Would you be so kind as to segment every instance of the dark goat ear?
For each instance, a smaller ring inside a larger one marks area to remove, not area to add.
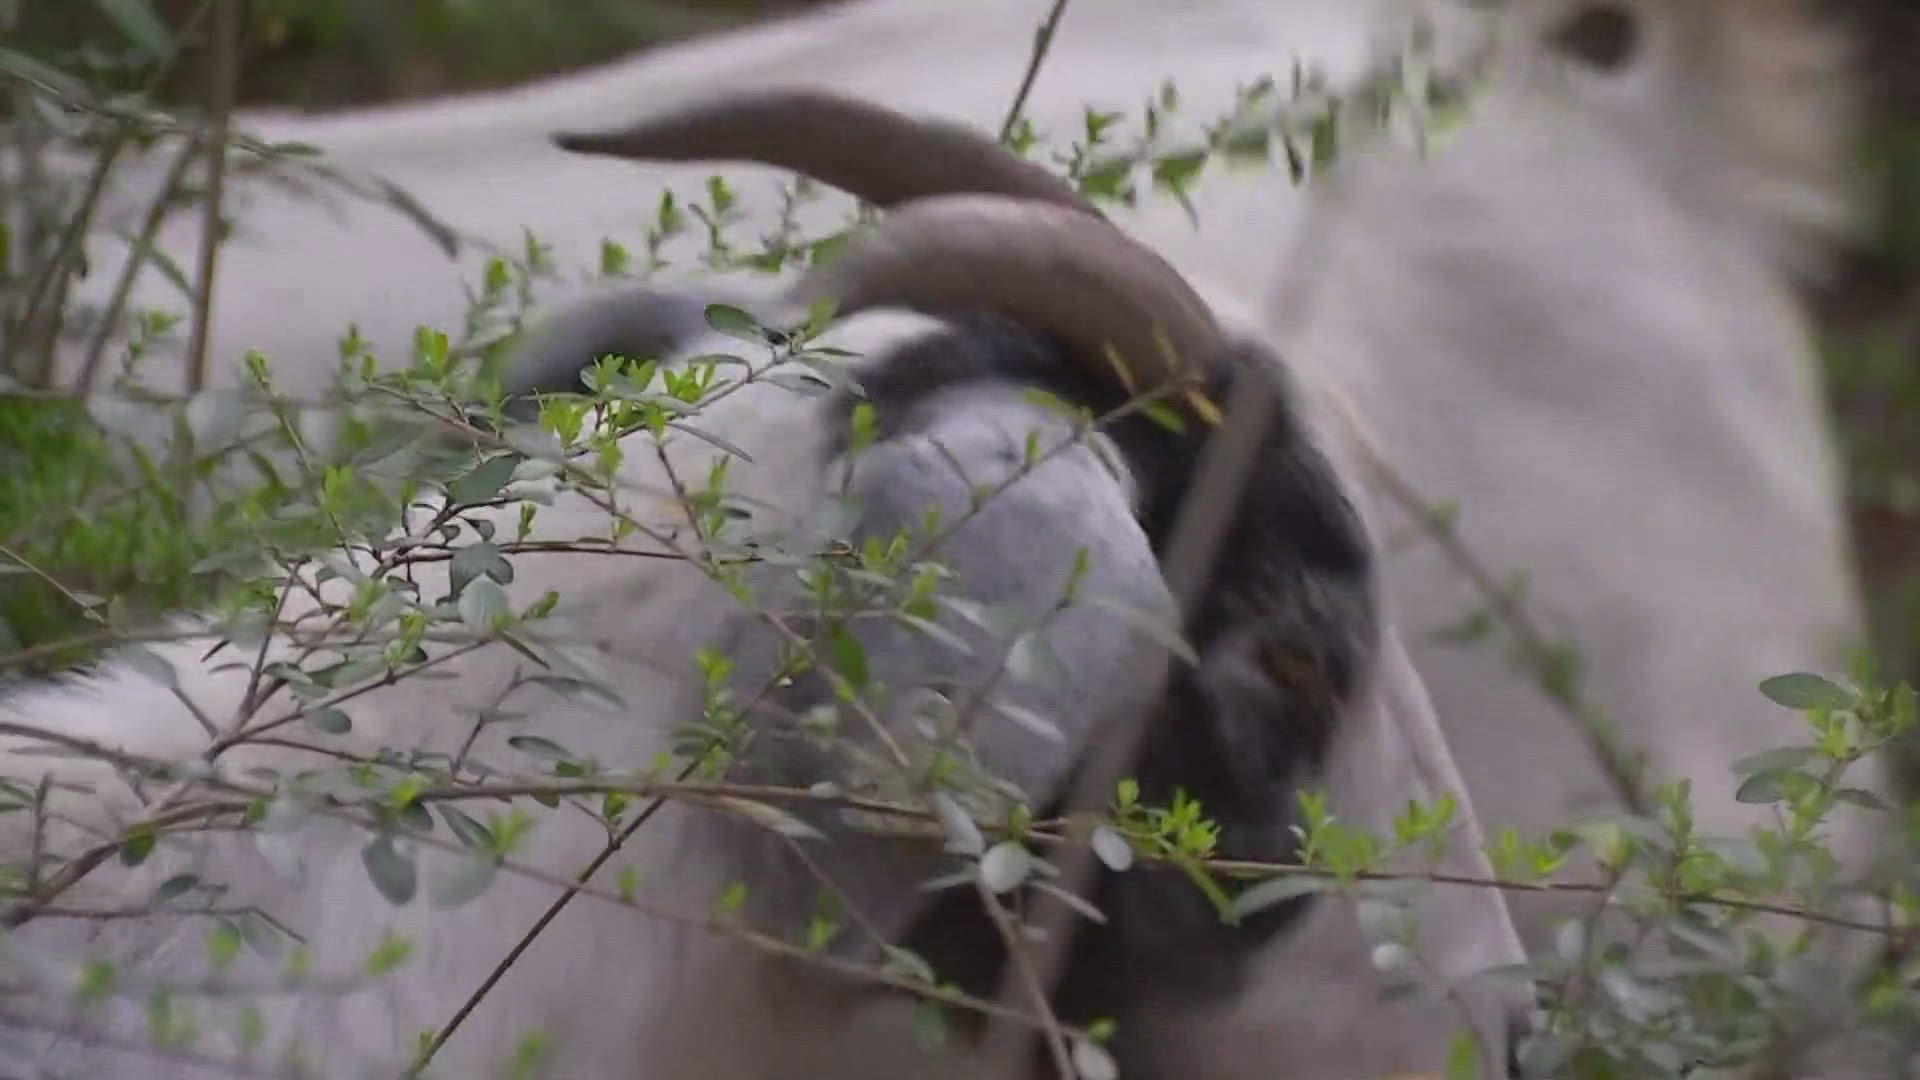
[[[1611,0],[1584,4],[1562,22],[1552,34],[1552,43],[1557,51],[1596,70],[1606,72],[1618,71],[1631,63],[1639,51],[1642,30],[1637,12],[1629,4]]]
[[[526,332],[523,342],[504,362],[500,380],[508,400],[506,411],[513,419],[530,420],[536,415],[535,394],[581,391],[580,375],[602,357],[611,354],[642,360],[671,356],[708,328],[706,311],[714,303],[756,309],[765,306],[746,296],[744,289],[713,286],[698,288],[670,288],[652,285],[633,285],[604,292],[550,315]]]

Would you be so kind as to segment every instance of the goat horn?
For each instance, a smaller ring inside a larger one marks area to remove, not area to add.
[[[804,304],[831,298],[842,316],[880,306],[897,306],[937,314],[972,308],[996,312],[1055,339],[1098,377],[1115,380],[1132,393],[1147,390],[1201,370],[1222,348],[1222,334],[1210,309],[1171,264],[1106,221],[1060,205],[998,195],[950,194],[915,200],[851,234],[845,248],[829,262],[813,267],[794,287],[793,298]]]
[[[568,151],[643,160],[756,162],[801,173],[883,208],[932,196],[958,192],[997,194],[1063,206],[1097,217],[1100,213],[1067,182],[1043,167],[1021,159],[998,142],[961,124],[913,117],[868,102],[821,90],[785,89],[731,95],[670,109],[615,132],[555,134],[552,142]]]

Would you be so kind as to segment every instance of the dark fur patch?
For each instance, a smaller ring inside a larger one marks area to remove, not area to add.
[[[1222,857],[1282,861],[1295,857],[1296,790],[1317,780],[1332,735],[1370,657],[1376,618],[1369,545],[1330,465],[1289,412],[1273,425],[1186,634],[1201,660],[1198,668],[1180,664],[1132,771],[1149,805],[1166,805],[1182,790],[1220,827],[1218,852]],[[1119,875],[1104,871],[1097,898],[1108,924],[1081,924],[1056,1004],[1065,1018],[1077,1021],[1128,1015],[1150,990],[1211,997],[1238,989],[1256,952],[1306,910],[1305,898],[1261,911],[1236,928],[1225,924],[1199,889],[1176,869],[1137,867]],[[942,390],[990,379],[1030,385],[1103,414],[1124,403],[1125,392],[1083,370],[1046,338],[994,316],[971,315],[949,319],[952,330],[916,341],[857,374],[882,439],[912,430],[917,409]],[[1140,488],[1141,520],[1163,557],[1204,443],[1205,431],[1174,432],[1140,414],[1105,425]],[[969,893],[949,889],[904,944],[926,956],[938,973],[975,993],[992,994],[1005,960],[996,932]],[[1243,346],[1215,360],[1206,390],[1217,403],[1226,401],[1236,378],[1287,378],[1256,347]],[[829,412],[842,433],[855,399],[842,395]]]

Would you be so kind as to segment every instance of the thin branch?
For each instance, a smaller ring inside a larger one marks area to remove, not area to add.
[[[1514,636],[1528,671],[1544,694],[1574,721],[1618,798],[1635,815],[1651,813],[1652,801],[1641,780],[1642,771],[1610,716],[1575,692],[1561,693],[1553,689],[1546,674],[1558,654],[1555,644],[1508,588],[1502,588],[1490,568],[1473,553],[1450,518],[1422,496],[1378,447],[1365,440],[1361,452],[1366,466],[1390,498],[1415,517],[1423,531],[1431,537],[1482,597],[1492,615]]]
[[[1241,493],[1251,478],[1258,450],[1273,421],[1275,404],[1270,389],[1261,378],[1238,379],[1219,429],[1206,443],[1188,495],[1183,501],[1165,561],[1165,577],[1185,623],[1197,605]],[[1157,704],[1165,697],[1166,670],[1147,680],[1136,700],[1141,704],[1095,744],[1074,788],[1065,813],[1098,813],[1138,755]],[[1064,968],[1076,916],[1073,907],[1057,897],[1044,897],[1037,920],[1045,936],[1034,962],[1032,977],[1051,994]],[[1089,845],[1074,845],[1061,860],[1058,887],[1073,895],[1084,895],[1094,882],[1098,865]],[[1026,1034],[1010,1025],[999,1025],[988,1045],[988,1061],[1000,1069],[994,1075],[1015,1076]],[[1020,992],[1018,973],[1009,972],[996,998],[1005,1008]]]
[[[999,138],[1003,143],[1011,138],[1022,116],[1038,76],[1051,49],[1053,40],[1070,0],[1053,0],[1051,9],[1035,31],[1032,51],[1015,96],[1001,127]]]
[[[420,1075],[481,1002],[544,931],[570,904],[580,891],[666,803],[664,796],[655,799],[607,844],[604,849],[579,872],[575,883],[567,888],[542,914],[460,1006],[448,1022],[439,1029],[404,1076],[407,1080]],[[683,782],[691,777],[695,766],[689,765],[679,774],[678,781]]]
[[[227,173],[226,163],[234,110],[244,23],[244,0],[216,0],[210,99],[211,115],[206,143],[208,188],[202,222],[201,243],[193,306],[192,330],[188,350],[188,393],[199,392],[205,384],[219,247],[222,242],[224,195]]]
[[[163,178],[123,264],[89,346],[75,387],[81,395],[91,391],[107,349],[113,339],[114,329],[125,312],[140,272],[151,257],[160,232],[175,201],[178,197],[199,146],[197,141],[190,139],[183,142]]]

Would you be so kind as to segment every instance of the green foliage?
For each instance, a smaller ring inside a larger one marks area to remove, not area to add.
[[[503,86],[611,60],[636,50],[803,6],[819,0],[576,0],[562,5],[523,0],[253,0],[239,87],[242,102],[324,109],[370,105],[400,98]],[[73,0],[69,3],[27,4],[14,38],[36,59],[86,71],[87,77],[123,90],[145,82],[142,64],[183,45],[183,62],[158,84],[169,101],[198,101],[208,37],[200,0]]]
[[[108,598],[136,597],[148,607],[178,607],[200,593],[205,584],[195,570],[210,553],[210,531],[190,528],[182,494],[190,481],[166,482],[154,462],[116,458],[106,438],[75,402],[0,397],[0,444],[9,467],[0,471],[0,538],[5,547],[0,575],[0,648],[9,654],[28,645],[58,642],[119,619]],[[45,673],[85,657],[87,651],[55,648],[22,665],[23,673]]]

